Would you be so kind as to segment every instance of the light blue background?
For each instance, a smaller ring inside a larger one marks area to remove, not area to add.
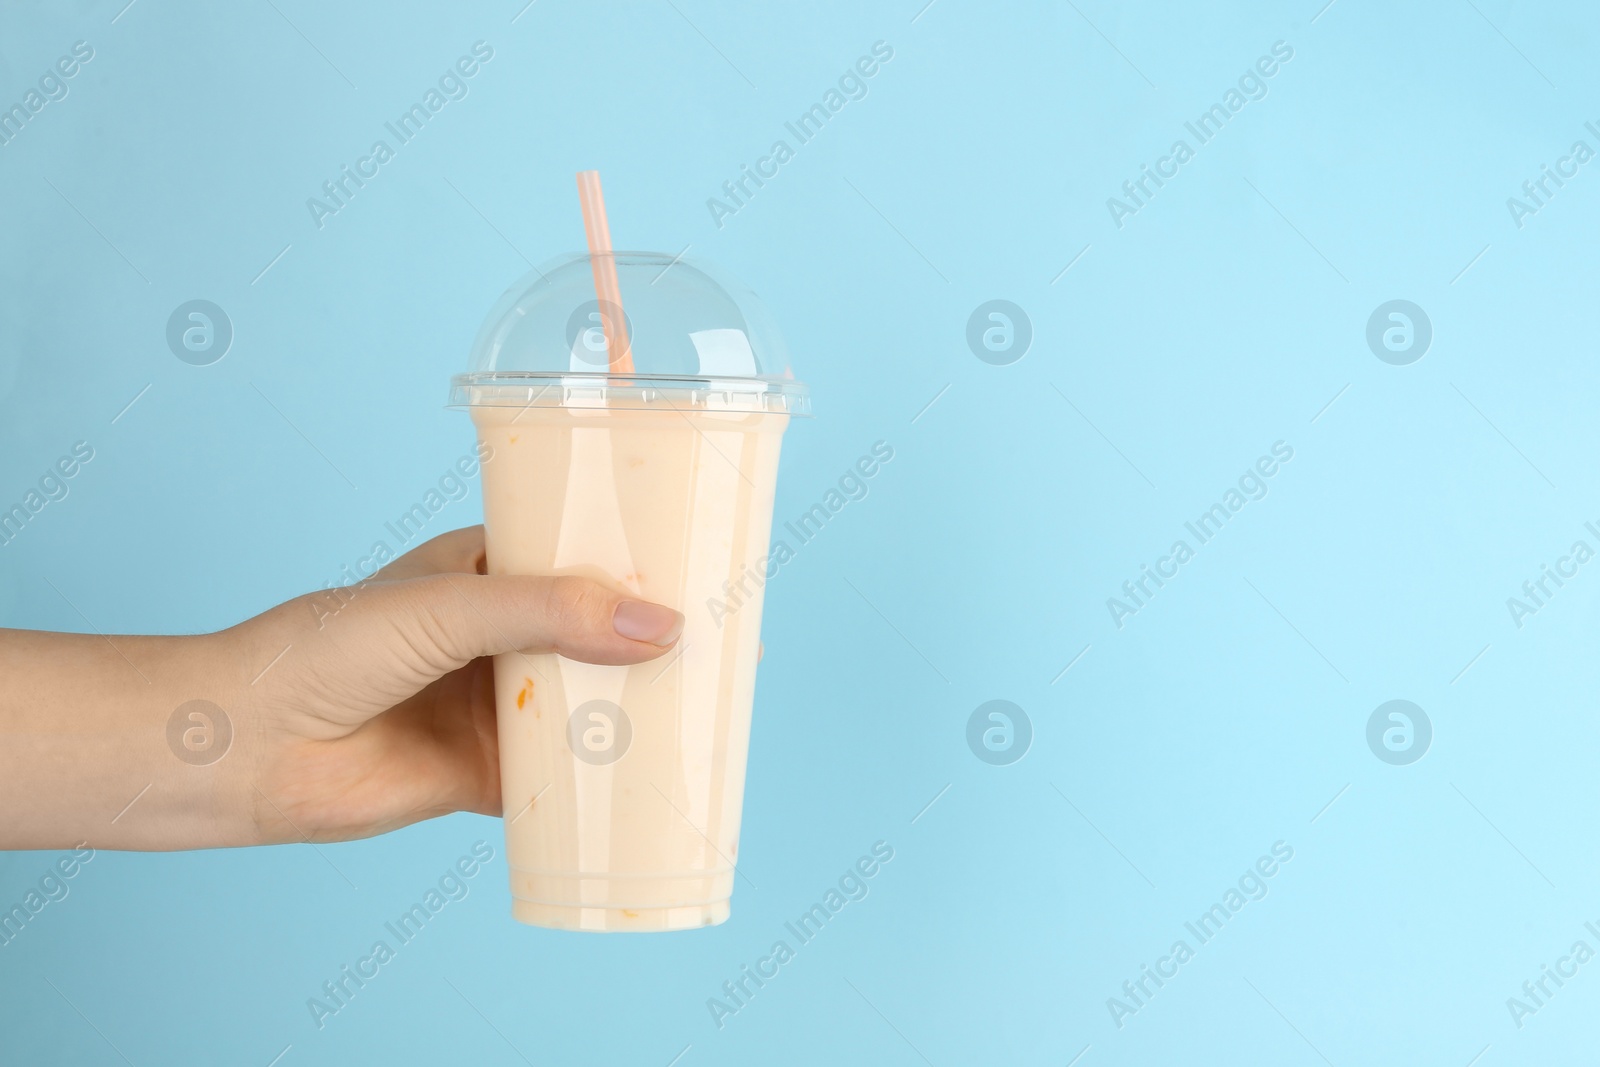
[[[573,172],[602,171],[618,244],[699,256],[742,278],[769,301],[820,416],[788,433],[778,518],[803,512],[879,439],[895,457],[770,586],[738,890],[728,925],[686,935],[597,939],[512,924],[496,821],[463,814],[362,843],[170,855],[100,854],[0,957],[0,1061],[18,1063],[626,1063],[1137,1064],[1579,1063],[1600,1014],[1600,963],[1589,964],[1519,1031],[1505,1003],[1600,919],[1595,645],[1600,564],[1589,566],[1519,630],[1505,602],[1599,518],[1594,238],[1600,219],[1600,160],[1517,229],[1505,201],[1600,119],[1593,6],[1509,2],[1073,3],[717,4],[710,0],[350,5],[93,1],[0,10],[0,103],[9,106],[78,39],[96,56],[0,155],[0,502],[11,504],[78,439],[97,456],[0,556],[0,623],[24,628],[174,633],[220,627],[337,577],[472,444],[468,420],[441,405],[484,311],[527,264],[582,245]],[[320,1032],[305,1002],[480,838],[497,861]],[[879,839],[896,858],[721,1031],[705,1003]],[[1279,439],[1295,458],[1120,631],[1105,603]],[[1295,57],[1144,209],[1117,229],[1105,202],[1281,39]],[[304,204],[480,39],[495,58],[320,231]],[[705,203],[881,39],[895,58],[721,230]],[[1279,839],[1295,858],[1121,1030],[1106,1004]],[[194,297],[219,303],[236,329],[230,353],[207,368],[180,363],[164,342],[168,314]],[[1421,762],[1391,767],[1366,747],[1367,716],[1393,697],[1423,706],[1436,733]],[[1026,309],[1035,340],[1013,366],[980,363],[964,342],[970,311],[997,297]],[[1020,763],[991,767],[966,748],[967,716],[997,697],[1025,708],[1035,739]],[[1420,363],[1388,366],[1364,342],[1368,315],[1396,297],[1424,307],[1435,337]],[[0,855],[0,902],[18,900],[55,854]],[[436,519],[437,531],[479,520],[477,492]]]

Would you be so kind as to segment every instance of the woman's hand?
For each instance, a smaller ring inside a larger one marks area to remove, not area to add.
[[[557,652],[571,659],[604,664],[632,664],[659,656],[678,638],[683,618],[674,610],[627,599],[582,578],[484,577],[484,529],[475,526],[438,537],[396,560],[367,582],[343,591],[298,598],[244,624],[240,636],[254,647],[256,660],[289,650],[254,687],[246,708],[261,733],[256,816],[264,840],[336,840],[368,836],[458,810],[498,816],[501,806],[491,654]]]

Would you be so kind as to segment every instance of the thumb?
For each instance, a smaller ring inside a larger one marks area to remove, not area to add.
[[[336,609],[323,602],[329,593],[300,598],[311,605],[314,621],[286,603],[275,614],[298,617],[292,635],[277,629],[258,637],[260,658],[270,657],[271,636],[289,637],[295,655],[268,677],[261,689],[311,713],[312,717],[350,727],[395,706],[439,679],[482,657],[508,653],[557,653],[574,660],[607,665],[635,664],[660,656],[678,641],[684,617],[670,608],[630,598],[582,577],[491,576],[442,573],[400,580],[369,581],[354,587]]]
[[[345,589],[311,594],[286,603],[238,626],[243,656],[252,664],[268,663],[249,687],[263,707],[302,714],[336,727],[338,736],[410,698],[443,677],[483,657],[509,653],[557,653],[574,660],[607,665],[635,664],[661,656],[679,640],[685,618],[672,608],[632,599],[588,578],[438,573],[397,580],[369,580]]]
[[[356,636],[402,652],[434,678],[482,657],[511,652],[555,653],[584,662],[613,665],[638,663],[660,656],[679,639],[684,617],[672,608],[630,598],[585,577],[491,576],[454,573],[370,584],[352,605],[350,628]]]

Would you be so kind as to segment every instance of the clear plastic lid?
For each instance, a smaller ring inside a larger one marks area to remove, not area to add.
[[[662,253],[614,252],[598,257],[573,253],[535,269],[506,291],[492,308],[472,347],[469,372],[453,377],[450,407],[503,406],[622,407],[645,406],[663,397],[676,405],[809,415],[809,392],[792,374],[782,340],[755,294],[712,278],[703,265]],[[632,371],[614,373],[607,336],[616,321],[627,338]],[[615,268],[621,311],[596,299],[596,258],[601,269]]]

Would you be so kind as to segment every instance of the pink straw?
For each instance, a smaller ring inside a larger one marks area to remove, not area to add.
[[[623,313],[620,289],[612,248],[599,174],[592,170],[579,172],[576,176],[602,326],[607,345],[609,369],[612,374],[632,374],[634,370],[626,321]]]

